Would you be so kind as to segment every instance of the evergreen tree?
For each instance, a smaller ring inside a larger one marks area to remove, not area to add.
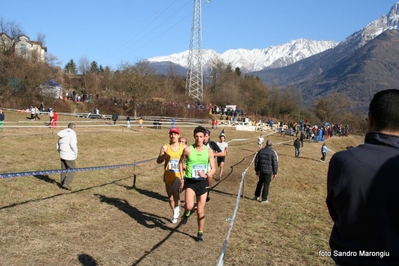
[[[72,58],[65,66],[64,68],[64,72],[71,75],[76,75],[77,71],[77,68],[75,63]]]
[[[96,61],[92,61],[92,62],[90,66],[90,72],[93,73],[99,73],[100,71],[98,65]]]

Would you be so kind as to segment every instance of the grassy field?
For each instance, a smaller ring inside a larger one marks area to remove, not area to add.
[[[269,135],[275,142],[274,149],[279,153],[279,173],[271,186],[268,205],[251,200],[257,181],[251,162],[257,150],[256,138],[260,133],[237,131],[233,128],[225,127],[230,154],[226,161],[224,175],[219,183],[215,181],[210,201],[206,206],[205,243],[197,243],[193,238],[196,234],[196,215],[191,216],[187,224],[170,224],[171,213],[162,180],[162,167],[154,161],[127,168],[77,172],[72,184],[73,192],[59,189],[59,174],[0,179],[0,265],[216,265],[230,224],[228,220],[233,214],[242,173],[249,167],[245,177],[244,191],[228,244],[225,257],[225,265],[334,265],[332,259],[318,255],[320,251],[329,250],[328,241],[332,223],[325,204],[328,161],[334,152],[328,152],[327,163],[319,163],[321,143],[306,143],[299,158],[294,158],[294,149],[288,137]],[[6,121],[0,134],[1,149],[0,173],[60,169],[58,154],[55,147],[57,131],[65,128],[68,122],[76,121],[79,151],[76,167],[87,167],[128,164],[157,157],[160,147],[168,141],[168,128],[154,129],[146,127],[139,133],[136,123],[131,131],[122,126],[123,121],[113,127],[110,121],[93,121],[89,119],[60,116],[58,129],[52,129],[44,124],[49,121],[44,115],[40,121],[27,121],[27,114],[6,112]],[[326,141],[326,145],[334,151],[339,151],[350,145],[356,146],[360,143],[356,137],[334,137]],[[192,142],[193,125],[178,125],[184,135]],[[212,131],[211,138],[215,141],[220,129]],[[136,187],[132,188],[134,176],[136,176]],[[243,139],[238,142],[231,139]]]

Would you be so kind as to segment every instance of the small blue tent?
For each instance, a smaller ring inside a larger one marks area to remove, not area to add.
[[[62,87],[59,83],[52,79],[48,81],[43,85],[41,87],[41,93],[44,94],[50,95],[58,99],[62,99],[63,94]]]

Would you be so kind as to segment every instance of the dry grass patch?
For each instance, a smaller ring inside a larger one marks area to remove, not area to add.
[[[248,167],[257,149],[256,138],[259,134],[255,132],[240,132],[227,127],[226,134],[229,141],[234,138],[247,139],[229,144],[230,155],[226,161],[225,178],[220,182],[216,183],[206,208],[205,244],[197,244],[192,237],[196,235],[196,215],[191,216],[186,225],[170,223],[171,213],[167,201],[162,180],[162,167],[153,161],[130,168],[78,172],[72,184],[72,193],[58,188],[59,175],[13,178],[0,180],[0,208],[2,237],[0,241],[1,265],[215,265],[229,225],[226,219],[232,217],[242,172]],[[319,163],[321,143],[306,143],[301,152],[301,158],[295,158],[292,143],[274,146],[279,155],[280,171],[276,180],[271,183],[270,204],[265,205],[251,200],[257,180],[252,166],[248,169],[244,191],[226,254],[226,265],[319,265],[332,264],[331,259],[318,256],[318,250],[328,250],[328,239],[332,224],[325,205],[327,164]],[[77,128],[79,151],[77,167],[126,164],[156,157],[162,144],[168,142],[168,128],[158,130],[146,128],[141,132],[108,126],[105,122],[106,127],[87,128],[82,126]],[[9,172],[59,169],[59,159],[55,146],[57,129],[43,128],[4,128],[0,133],[2,148],[1,173]],[[353,138],[334,138],[327,141],[327,146],[336,151],[358,142]],[[192,127],[182,127],[182,134],[192,140]],[[269,136],[277,142],[287,140],[278,136]],[[137,178],[136,189],[131,189],[134,174]],[[219,130],[212,130],[212,139],[216,140]],[[14,113],[6,113],[7,122]],[[70,121],[64,117],[63,128]],[[15,122],[22,118],[15,114]]]

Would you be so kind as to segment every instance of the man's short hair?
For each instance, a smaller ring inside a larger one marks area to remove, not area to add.
[[[207,129],[201,126],[197,126],[194,130],[194,135],[199,132],[202,132],[204,135],[205,136],[207,130],[205,130]]]
[[[273,145],[273,141],[269,139],[268,141],[267,139],[266,146],[272,146]]]
[[[374,129],[378,131],[385,130],[392,130],[396,131],[399,130],[399,89],[390,89],[388,90],[384,90],[376,93],[370,103],[369,109],[369,113],[373,119],[374,125]]]
[[[77,126],[73,123],[69,123],[68,126],[68,128],[73,129]]]

